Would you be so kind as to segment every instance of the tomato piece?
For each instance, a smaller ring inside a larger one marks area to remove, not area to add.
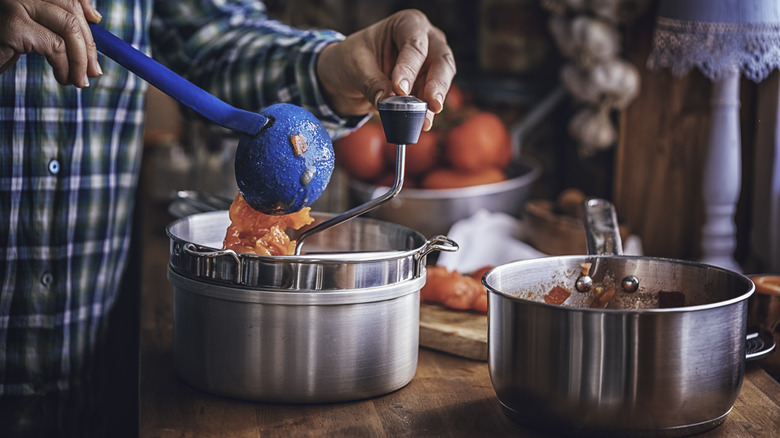
[[[549,304],[559,305],[563,304],[566,300],[571,294],[571,292],[564,288],[560,286],[554,286],[544,297],[544,301]]]
[[[227,229],[223,244],[223,249],[230,249],[238,252],[265,255],[290,255],[294,253],[296,242],[291,240],[285,231],[289,228],[298,229],[313,222],[313,218],[309,215],[310,207],[305,207],[297,212],[284,215],[267,215],[253,209],[239,193],[234,199],[229,209],[229,217],[231,222]]]

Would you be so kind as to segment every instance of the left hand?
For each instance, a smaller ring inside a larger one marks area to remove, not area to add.
[[[454,57],[443,32],[432,25],[422,12],[415,10],[403,10],[349,36],[345,40],[328,45],[318,57],[317,72],[330,106],[340,115],[358,115],[370,113],[381,99],[394,95],[414,95],[427,103],[428,111],[423,129],[428,131],[432,126],[434,114],[440,112],[456,71]]]

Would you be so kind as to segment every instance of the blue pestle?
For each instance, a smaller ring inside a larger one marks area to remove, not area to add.
[[[295,212],[312,203],[318,198],[329,182],[334,166],[334,157],[331,139],[319,120],[303,108],[290,104],[277,104],[267,107],[259,114],[236,108],[215,97],[146,55],[98,25],[90,23],[92,34],[99,51],[178,101],[220,126],[243,133],[237,148],[235,161],[236,181],[240,192],[253,208],[267,214],[285,214]]]

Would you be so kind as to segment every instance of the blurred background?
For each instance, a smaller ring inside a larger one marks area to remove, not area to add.
[[[701,256],[703,157],[707,151],[712,83],[695,69],[683,77],[674,77],[666,70],[650,71],[647,66],[658,7],[658,1],[603,1],[618,17],[611,21],[594,12],[566,10],[567,1],[545,0],[436,0],[423,1],[314,0],[266,1],[272,17],[299,27],[331,28],[347,35],[404,8],[421,9],[447,36],[455,54],[458,71],[455,82],[467,107],[499,116],[512,137],[517,155],[538,162],[541,172],[522,200],[546,200],[553,215],[566,213],[559,205],[561,195],[574,188],[583,195],[604,197],[614,202],[628,233],[641,237],[645,255],[695,260]],[[766,193],[765,186],[776,180],[771,165],[755,159],[759,151],[776,151],[778,76],[776,71],[759,84],[742,78],[740,85],[740,116],[742,147],[742,185],[735,218],[737,244],[734,256],[745,272],[780,271],[776,194]],[[149,185],[152,199],[164,204],[173,190],[192,188],[232,198],[236,192],[232,175],[233,137],[211,133],[196,121],[183,120],[176,104],[156,90],[149,90],[145,169],[155,182]],[[575,45],[592,40],[595,53],[616,42],[610,55],[631,67],[630,72],[611,78],[623,88],[622,103],[599,113],[598,124],[572,121],[587,107],[567,85],[559,95],[566,66],[590,61],[574,58],[565,38]],[[341,168],[316,207],[320,211],[341,211],[350,204],[345,174]],[[582,16],[609,23],[609,27],[587,26],[577,28],[573,21]],[[540,105],[546,105],[542,118],[516,135]],[[554,33],[566,24],[567,36]]]

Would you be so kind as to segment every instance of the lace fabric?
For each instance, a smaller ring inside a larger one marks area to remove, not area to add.
[[[651,52],[647,64],[649,69],[669,68],[674,76],[682,76],[697,67],[705,76],[714,81],[721,79],[729,71],[736,68],[748,78],[756,82],[762,81],[776,68],[780,67],[780,23],[741,24],[687,21],[658,16]]]

